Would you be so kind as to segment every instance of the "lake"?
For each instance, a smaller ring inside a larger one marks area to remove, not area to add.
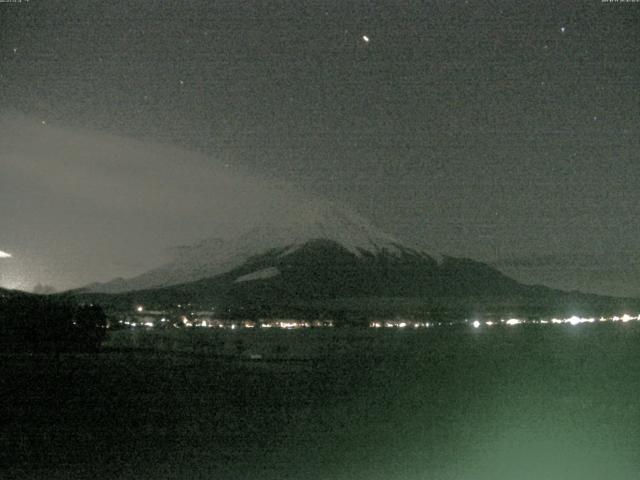
[[[595,324],[579,325],[524,325],[477,330],[466,326],[428,330],[314,329],[295,331],[253,331],[150,334],[128,331],[115,332],[102,353],[50,355],[2,354],[0,364],[2,427],[0,435],[0,471],[2,478],[49,479],[103,478],[108,479],[443,479],[476,480],[525,479],[634,479],[640,471],[640,401],[640,324]]]

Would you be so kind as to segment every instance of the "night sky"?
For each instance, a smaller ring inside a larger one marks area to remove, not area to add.
[[[430,252],[467,256],[492,263],[521,280],[618,295],[640,295],[640,94],[640,3],[588,0],[576,2],[404,1],[267,2],[263,1],[24,1],[0,5],[0,250],[13,256],[0,259],[0,286],[28,289],[39,283],[61,289],[138,273],[160,262],[167,247],[239,229],[301,197],[326,198],[353,208],[393,235]]]

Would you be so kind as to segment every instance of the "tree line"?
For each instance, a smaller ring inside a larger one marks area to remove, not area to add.
[[[80,305],[70,300],[38,295],[14,295],[0,297],[0,349],[12,351],[96,351],[106,336],[106,316],[101,307],[94,305]]]

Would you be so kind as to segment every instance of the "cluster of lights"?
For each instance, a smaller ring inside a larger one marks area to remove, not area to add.
[[[379,320],[369,322],[369,328],[399,328],[403,329],[408,327],[413,328],[428,328],[435,325],[429,322],[421,322],[406,320],[387,320],[383,321]],[[441,323],[437,324],[441,326]]]
[[[568,324],[573,326],[585,323],[608,322],[619,322],[626,323],[632,321],[640,321],[640,315],[634,316],[627,314],[621,316],[601,317],[598,319],[591,317],[585,317],[573,316],[565,318],[553,318],[550,320],[530,320],[514,318],[508,319],[502,319],[498,322],[488,321],[483,322],[476,320],[472,322],[472,326],[477,329],[483,325],[492,326],[498,323],[512,326],[522,324]]]
[[[315,327],[333,327],[335,323],[331,320],[319,320],[311,321],[290,319],[276,320],[261,320],[257,322],[249,320],[234,322],[198,318],[190,319],[184,314],[174,326],[179,328],[179,323],[186,327],[239,329],[265,328],[296,329]],[[565,318],[537,319],[532,320],[528,319],[513,318],[482,321],[477,319],[470,322],[471,326],[476,329],[498,325],[514,326],[524,324],[566,324],[574,326],[585,323],[608,322],[620,322],[625,323],[633,321],[640,321],[640,315],[633,316],[628,314],[624,314],[620,316],[602,317],[598,319],[594,317],[585,317],[573,316]],[[451,326],[460,324],[460,322],[429,322],[399,319],[391,320],[376,320],[369,322],[369,327],[374,329],[389,328],[395,328],[400,329],[411,328],[415,329],[446,325]],[[128,319],[119,323],[132,327],[142,326],[152,329],[156,324],[152,318],[147,317],[136,321]],[[142,313],[146,310],[141,304],[135,307],[136,313]],[[162,325],[169,321],[165,316],[159,320]],[[470,323],[466,319],[463,323]],[[157,314],[161,312],[148,312]]]
[[[261,320],[257,321],[247,320],[238,321],[234,322],[226,320],[205,318],[191,317],[183,314],[173,326],[177,328],[184,327],[211,328],[218,328],[235,330],[238,329],[253,329],[257,327],[266,328],[295,329],[317,327],[334,327],[334,320],[318,320],[312,321],[288,319],[280,320]],[[145,316],[140,316],[119,321],[120,324],[132,327],[136,327],[140,326],[150,328],[157,326],[157,320],[150,315]],[[134,310],[139,314],[145,311],[143,306],[136,306]],[[159,320],[160,324],[165,324],[170,321],[165,317],[163,317]]]
[[[302,328],[306,328],[310,327],[310,323],[305,321],[285,320],[282,321],[270,322],[271,326],[277,328],[289,329]]]

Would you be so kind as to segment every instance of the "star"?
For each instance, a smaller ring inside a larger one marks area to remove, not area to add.
[[[366,35],[364,35],[363,34],[362,39],[365,43],[369,43],[370,42],[370,38]]]
[[[182,80],[179,81],[179,82],[181,86],[184,85],[184,81]]]
[[[14,55],[16,52],[17,54],[17,49],[18,51],[17,47],[14,47],[13,50]]]
[[[563,26],[560,28],[561,33],[565,33],[566,28]]]
[[[44,120],[42,120],[41,123],[42,125],[46,125],[46,121]]]

